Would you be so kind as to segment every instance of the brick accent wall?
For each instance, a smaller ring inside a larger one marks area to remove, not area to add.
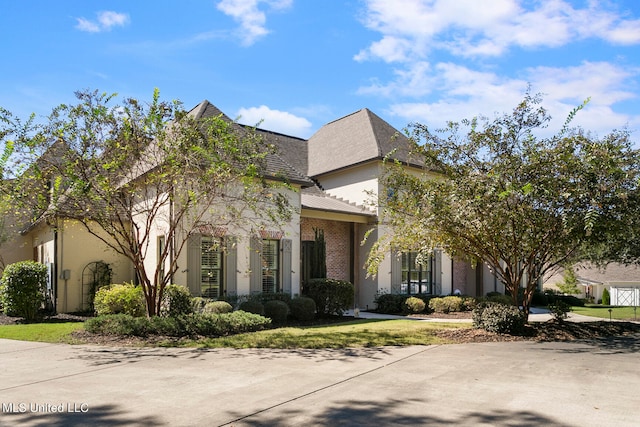
[[[313,241],[315,237],[314,234],[314,228],[323,230],[326,244],[326,255],[327,277],[333,279],[348,281],[350,280],[350,223],[310,218],[301,218],[301,241]]]

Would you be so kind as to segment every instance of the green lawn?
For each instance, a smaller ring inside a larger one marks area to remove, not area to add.
[[[572,312],[577,314],[608,319],[610,318],[609,308],[611,311],[611,318],[619,320],[634,320],[634,307],[625,306],[625,307],[608,306],[598,305],[585,305],[584,307],[576,306],[572,306]],[[640,320],[640,308],[636,315],[638,320]]]
[[[410,320],[364,320],[364,319],[326,326],[304,327],[288,327],[218,338],[211,338],[187,342],[182,345],[206,348],[226,347],[241,348],[331,348],[424,345],[446,343],[446,341],[434,335],[436,330],[446,328],[470,328],[471,324],[458,324],[421,322]]]
[[[363,319],[325,326],[301,327],[285,327],[224,337],[195,340],[187,339],[158,343],[163,346],[180,346],[204,348],[218,348],[223,347],[244,348],[337,348],[443,344],[448,342],[434,335],[437,330],[445,328],[470,328],[471,324],[421,322],[410,320],[372,320]],[[83,323],[54,323],[7,325],[0,326],[0,338],[57,343],[79,343],[69,335],[74,331],[83,327]]]
[[[73,341],[70,335],[73,331],[83,328],[83,323],[79,322],[70,322],[66,323],[38,323],[28,324],[6,325],[0,326],[0,338],[28,341],[34,341],[54,343],[72,343]]]

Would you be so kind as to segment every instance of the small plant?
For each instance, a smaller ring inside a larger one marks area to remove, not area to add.
[[[38,315],[38,311],[41,307],[45,300],[45,292],[47,280],[47,267],[43,264],[32,261],[23,261],[8,265],[4,270],[1,281],[1,288],[0,299],[7,315],[21,317],[28,321],[36,319]]]
[[[429,302],[429,308],[433,311],[437,313],[442,313],[459,312],[464,310],[463,298],[456,296],[447,296],[445,297],[432,298]]]
[[[162,316],[175,317],[192,313],[193,312],[192,297],[189,291],[186,287],[174,284],[165,286],[163,294],[160,313]]]
[[[211,301],[206,304],[203,308],[201,313],[210,314],[214,314],[229,313],[233,311],[233,308],[231,304],[225,301]]]
[[[314,300],[310,298],[306,297],[297,297],[292,299],[289,305],[292,317],[300,321],[309,321],[314,320],[316,312],[316,305]]]
[[[403,309],[403,302],[409,297],[405,294],[392,294],[380,292],[376,296],[374,300],[376,304],[376,311],[380,313],[391,314],[401,313]]]
[[[289,306],[285,302],[278,300],[273,300],[265,303],[264,306],[265,317],[271,318],[274,323],[282,323],[286,322],[288,316],[290,311]]]
[[[404,304],[406,312],[411,313],[421,313],[425,310],[426,306],[425,302],[421,299],[416,297],[410,297],[405,300]]]
[[[136,317],[144,316],[146,312],[143,292],[141,288],[130,283],[124,284],[117,284],[99,289],[96,295],[94,303],[96,312],[98,316],[109,314],[127,314]]]
[[[603,289],[602,298],[602,305],[610,305],[610,293],[607,287]]]
[[[562,321],[568,317],[568,314],[571,310],[571,306],[563,300],[558,300],[553,304],[548,305],[548,309],[549,309],[553,317],[558,321]]]
[[[245,312],[252,313],[260,315],[264,315],[265,313],[264,306],[261,302],[252,300],[248,300],[241,303],[239,309],[240,310]]]

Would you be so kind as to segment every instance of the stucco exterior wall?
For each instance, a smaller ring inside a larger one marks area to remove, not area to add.
[[[318,180],[327,193],[333,196],[344,199],[350,202],[354,202],[359,205],[367,205],[371,202],[371,197],[367,192],[371,191],[377,194],[378,190],[378,179],[381,169],[381,165],[378,161],[366,164],[355,166],[346,170],[334,172],[317,177]]]

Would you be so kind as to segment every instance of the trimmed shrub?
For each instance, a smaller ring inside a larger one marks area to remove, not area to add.
[[[515,335],[523,332],[526,321],[526,315],[513,305],[508,305],[497,303],[488,302],[486,303],[481,303],[474,309],[472,317],[474,326],[491,332]]]
[[[505,305],[513,305],[513,301],[511,296],[507,295],[497,292],[489,292],[486,297],[480,298],[477,300],[480,302],[490,302],[499,303]]]
[[[421,299],[413,296],[406,299],[404,303],[404,307],[406,312],[411,313],[421,313],[425,310],[426,306],[425,302]]]
[[[262,330],[271,324],[271,320],[258,315],[241,311],[236,312],[219,314],[193,314],[175,317],[163,317],[155,316],[151,318],[141,317],[135,317],[124,314],[105,315],[87,320],[84,326],[86,330],[92,333],[104,335],[138,336],[143,337],[151,335],[162,335],[178,337],[198,335],[212,337]]]
[[[263,304],[263,305],[270,301],[276,300],[284,302],[288,305],[291,300],[291,295],[284,293],[280,292],[276,293],[268,293],[258,293],[252,294],[248,296],[248,300],[257,301]]]
[[[282,323],[286,322],[288,316],[290,311],[289,306],[285,302],[278,300],[274,300],[264,303],[264,316],[270,318],[275,323]]]
[[[321,315],[330,315],[335,314],[340,316],[347,310],[353,306],[354,300],[354,294],[355,290],[354,285],[349,282],[331,279],[312,279],[305,285],[303,295],[313,299],[316,303],[317,313]]]
[[[610,305],[610,293],[607,287],[603,289],[602,298],[602,305]]]
[[[96,293],[94,304],[96,312],[98,316],[112,314],[127,314],[136,317],[144,316],[146,306],[143,292],[141,287],[129,283],[123,284],[116,284],[101,288]]]
[[[463,297],[462,300],[462,311],[472,311],[475,307],[478,301],[473,297]]]
[[[261,302],[252,300],[248,300],[241,303],[239,307],[239,310],[241,310],[245,312],[256,314],[263,316],[265,313],[264,306]]]
[[[576,297],[577,296],[571,295],[557,295],[555,300],[559,300],[571,306],[584,306],[585,304],[584,300]]]
[[[403,309],[403,304],[408,297],[406,294],[396,294],[380,293],[375,296],[374,302],[376,303],[376,311],[380,313],[390,314],[394,314],[401,313]]]
[[[448,296],[444,297],[439,297],[430,299],[429,304],[429,308],[433,311],[437,313],[442,313],[459,312],[464,310],[463,298],[456,296]]]
[[[314,320],[316,312],[316,305],[314,300],[310,298],[306,297],[296,297],[291,300],[289,305],[290,309],[290,313],[292,317],[300,321],[309,321]]]
[[[192,313],[193,312],[192,299],[190,292],[186,287],[174,284],[166,285],[163,292],[160,314],[163,316],[175,317]]]
[[[540,290],[536,289],[533,294],[532,296],[531,305],[534,306],[546,306],[550,304],[550,302],[546,293],[541,292]]]
[[[45,300],[45,294],[47,279],[47,268],[44,264],[32,261],[23,261],[8,265],[4,270],[1,281],[2,289],[0,295],[0,299],[7,315],[21,317],[29,321],[37,318],[38,312]]]
[[[196,297],[192,297],[191,301],[192,311],[194,313],[201,313],[203,310],[206,304],[213,301],[214,300],[208,299],[210,298]]]
[[[555,320],[561,321],[567,318],[568,314],[571,310],[571,306],[562,300],[558,300],[553,304],[549,304],[548,307]]]
[[[206,303],[201,312],[207,314],[214,314],[229,313],[233,311],[233,308],[231,304],[225,301],[213,301]]]

